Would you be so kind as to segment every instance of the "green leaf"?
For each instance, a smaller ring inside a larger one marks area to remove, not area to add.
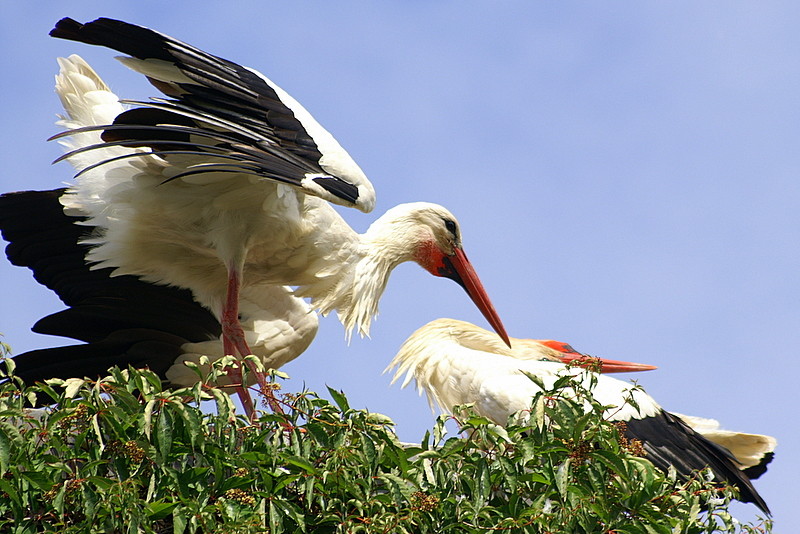
[[[344,412],[351,410],[349,404],[343,392],[338,391],[334,389],[329,386],[326,386],[329,393],[341,411]]]
[[[54,389],[53,385],[59,385],[63,383],[63,380],[57,379],[50,379],[42,383],[37,384],[37,388],[51,398],[53,402],[57,401],[61,396],[58,391]]]
[[[431,467],[431,460],[428,458],[423,458],[422,461],[423,466],[423,470],[425,477],[426,481],[431,485],[436,485],[436,478]]]
[[[11,441],[4,428],[0,428],[0,475],[4,474],[8,471],[11,452]]]
[[[274,488],[272,488],[271,492],[276,493],[280,492],[284,487],[297,481],[303,479],[303,475],[297,474],[293,475],[288,475],[280,478],[276,484],[275,482]]]
[[[571,465],[571,458],[568,458],[557,468],[555,480],[556,486],[562,498],[566,498],[568,484],[571,473],[570,467]]]
[[[100,428],[98,418],[98,414],[94,414],[91,418],[91,424],[93,431],[94,431],[98,441],[97,446],[97,450],[102,452],[105,448],[105,444],[103,438],[103,433]]]
[[[287,463],[293,465],[302,469],[310,474],[317,474],[318,470],[308,461],[306,459],[299,456],[291,455],[282,455],[283,460]]]
[[[475,427],[487,425],[491,424],[491,422],[488,418],[481,416],[473,415],[463,422],[463,426]]]
[[[477,473],[475,477],[475,483],[473,487],[473,503],[475,508],[477,509],[483,506],[488,498],[488,495],[490,487],[488,470],[485,461],[479,459],[477,466]]]
[[[43,491],[47,491],[51,489],[54,485],[54,481],[49,477],[45,473],[36,471],[24,471],[19,474],[34,485],[34,486]]]
[[[166,404],[159,413],[157,422],[159,427],[156,430],[156,441],[159,447],[159,450],[163,459],[166,459],[169,455],[171,451],[173,442],[173,420],[170,409],[166,409]]]
[[[67,398],[74,398],[85,383],[85,380],[77,378],[71,378],[64,381],[64,396]]]
[[[291,502],[279,500],[273,500],[272,502],[275,506],[276,509],[280,509],[284,517],[291,518],[298,527],[301,532],[306,532],[306,526],[303,512],[295,506]]]
[[[392,496],[396,505],[402,507],[411,500],[411,495],[414,489],[410,484],[410,481],[404,479],[390,473],[384,473],[379,475],[379,478],[384,481]]]
[[[649,534],[671,534],[673,530],[665,525],[653,524],[644,524],[645,531]]]
[[[159,520],[173,513],[180,504],[177,502],[168,502],[159,501],[146,504],[147,516],[152,520]]]
[[[269,506],[269,523],[270,533],[278,534],[284,531],[283,526],[283,514],[280,508],[275,501],[270,501]]]
[[[395,424],[392,418],[383,414],[377,413],[368,413],[367,416],[367,422],[374,425],[389,426],[394,426]]]
[[[540,473],[525,473],[518,476],[518,480],[525,482],[526,481],[548,485],[552,484],[551,483],[551,479],[547,478],[547,477]]]
[[[235,419],[234,415],[235,407],[230,396],[217,388],[211,388],[210,390],[214,398],[216,406],[217,412],[222,419],[226,421],[232,421]]]
[[[107,490],[117,483],[115,480],[108,478],[100,476],[90,476],[86,477],[86,481],[100,490],[103,491]]]
[[[371,467],[375,464],[377,453],[375,446],[372,440],[366,435],[362,435],[361,444],[361,450],[366,460]]]
[[[629,478],[628,470],[625,463],[620,455],[610,451],[601,449],[590,452],[591,457],[599,460],[611,469],[616,474],[627,479]]]
[[[157,404],[156,399],[152,399],[145,404],[144,413],[144,426],[143,430],[148,440],[151,438],[152,426],[152,419],[154,414],[154,410]]]
[[[22,505],[17,490],[16,486],[12,485],[6,478],[0,477],[0,492],[1,492],[8,496],[7,498],[14,502],[18,506]],[[0,500],[0,509],[2,509],[2,500]]]
[[[185,432],[188,434],[192,447],[195,447],[203,443],[204,434],[201,428],[202,420],[200,413],[195,409],[191,409],[179,401],[171,403],[171,407],[178,412],[183,423]]]
[[[188,523],[188,519],[189,515],[184,507],[176,507],[173,511],[172,515],[173,523],[173,534],[182,534],[185,530]]]
[[[328,447],[330,443],[328,432],[325,425],[313,422],[309,422],[305,427],[308,432],[318,443],[324,447]]]

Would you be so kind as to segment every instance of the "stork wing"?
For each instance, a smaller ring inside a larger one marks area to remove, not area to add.
[[[199,156],[196,166],[170,179],[208,172],[224,172],[249,174],[291,185],[336,204],[354,207],[366,212],[373,208],[375,200],[374,189],[358,166],[339,144],[297,101],[260,73],[203,51],[153,30],[113,19],[101,18],[85,24],[64,17],[49,34],[55,37],[108,47],[132,56],[120,59],[129,67],[147,76],[153,85],[170,98],[130,103],[142,106],[120,114],[112,125],[102,126],[104,142],[126,146],[147,146],[160,155],[180,154]]]
[[[181,346],[188,342],[200,342],[219,337],[221,328],[213,314],[194,301],[189,290],[146,283],[133,276],[111,276],[111,268],[91,270],[84,259],[88,247],[78,242],[94,229],[80,224],[85,219],[65,215],[59,199],[64,190],[30,191],[0,195],[0,229],[4,238],[10,242],[5,251],[12,264],[31,268],[38,282],[53,290],[69,308],[43,318],[32,329],[38,333],[62,336],[87,342],[83,344],[30,351],[15,357],[17,376],[29,383],[55,377],[64,378],[102,375],[113,365],[147,367],[162,376],[182,352]]]
[[[664,411],[648,417],[630,419],[626,421],[625,437],[640,440],[646,453],[645,458],[666,472],[671,464],[679,473],[686,474],[708,467],[712,470],[717,481],[736,486],[739,490],[741,501],[755,503],[764,513],[770,513],[767,504],[751,483],[747,470],[740,470],[736,459],[729,450],[696,432],[678,417]]]

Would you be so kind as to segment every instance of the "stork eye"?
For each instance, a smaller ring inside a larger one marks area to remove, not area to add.
[[[457,226],[455,222],[453,220],[449,219],[443,219],[445,227],[454,237],[458,237],[457,230]]]

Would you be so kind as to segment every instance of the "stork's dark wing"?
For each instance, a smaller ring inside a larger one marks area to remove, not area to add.
[[[108,47],[136,58],[125,62],[130,67],[146,75],[153,84],[170,99],[134,103],[143,106],[119,115],[113,128],[104,128],[103,141],[135,146],[147,146],[158,152],[180,151],[197,155],[202,164],[178,176],[214,171],[251,174],[291,185],[332,202],[368,211],[374,206],[374,190],[359,167],[331,135],[297,102],[261,74],[150,29],[112,19],[102,18],[83,24],[64,17],[49,34],[55,37]]]
[[[712,442],[693,430],[677,417],[667,412],[661,411],[655,415],[639,419],[633,418],[626,421],[627,428],[624,434],[627,438],[634,438],[640,440],[647,454],[645,458],[661,469],[666,471],[670,465],[674,466],[677,472],[685,476],[695,471],[710,467],[717,481],[738,487],[741,501],[755,503],[764,513],[770,513],[768,506],[752,484],[746,472],[739,469],[733,456],[728,450]]]
[[[36,280],[56,293],[69,308],[43,318],[34,325],[33,332],[62,336],[87,342],[83,344],[30,351],[16,356],[16,374],[28,383],[49,378],[97,377],[114,365],[148,367],[162,376],[180,354],[182,344],[218,338],[221,328],[213,314],[195,302],[189,290],[146,283],[133,276],[110,276],[112,268],[90,270],[84,259],[88,248],[78,241],[94,232],[93,227],[80,224],[85,218],[66,216],[59,201],[64,190],[28,191],[0,195],[0,231],[9,244],[5,251],[12,264],[31,268]]]

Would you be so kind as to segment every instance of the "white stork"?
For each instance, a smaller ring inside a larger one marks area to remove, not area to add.
[[[95,229],[80,242],[90,246],[84,258],[96,269],[112,269],[112,276],[132,275],[145,282],[188,289],[196,300],[213,312],[221,324],[222,354],[245,355],[256,353],[268,367],[277,367],[304,351],[317,329],[312,309],[325,314],[335,310],[349,335],[354,329],[366,336],[392,269],[404,261],[415,261],[432,274],[453,279],[462,286],[500,336],[507,340],[503,326],[463,249],[457,219],[444,207],[422,202],[399,205],[378,218],[363,235],[348,226],[330,203],[371,211],[376,201],[373,186],[344,149],[297,101],[263,75],[152,30],[103,17],[85,25],[65,17],[51,30],[51,36],[111,48],[128,55],[119,61],[148,78],[167,98],[121,102],[79,56],[62,59],[56,88],[67,113],[59,123],[68,130],[56,136],[70,149],[64,156],[77,168],[76,182],[59,198],[66,214]],[[206,345],[188,352],[209,352]]]
[[[559,363],[580,359],[570,346],[556,342],[512,338],[511,348],[498,343],[490,332],[466,322],[449,319],[437,319],[417,330],[406,340],[387,369],[396,368],[392,384],[404,375],[403,388],[414,378],[421,395],[425,391],[432,409],[435,403],[446,412],[458,405],[472,404],[476,412],[498,424],[505,425],[514,413],[523,418],[539,388],[526,374],[539,377],[547,388],[559,378],[569,373],[588,388],[591,377],[589,371]],[[687,476],[694,470],[710,467],[718,481],[738,487],[742,501],[754,503],[767,514],[769,509],[750,481],[763,473],[772,457],[776,442],[772,437],[720,431],[714,421],[684,416],[689,424],[661,408],[652,397],[628,383],[603,375],[593,375],[597,382],[591,393],[602,405],[611,407],[605,412],[608,420],[626,422],[625,437],[641,440],[648,460],[665,471],[672,464],[680,475]],[[613,361],[608,365],[601,359],[602,371],[643,370],[644,366]],[[625,401],[631,397],[638,407]],[[727,448],[735,445],[735,456]],[[699,433],[707,433],[708,439]]]

